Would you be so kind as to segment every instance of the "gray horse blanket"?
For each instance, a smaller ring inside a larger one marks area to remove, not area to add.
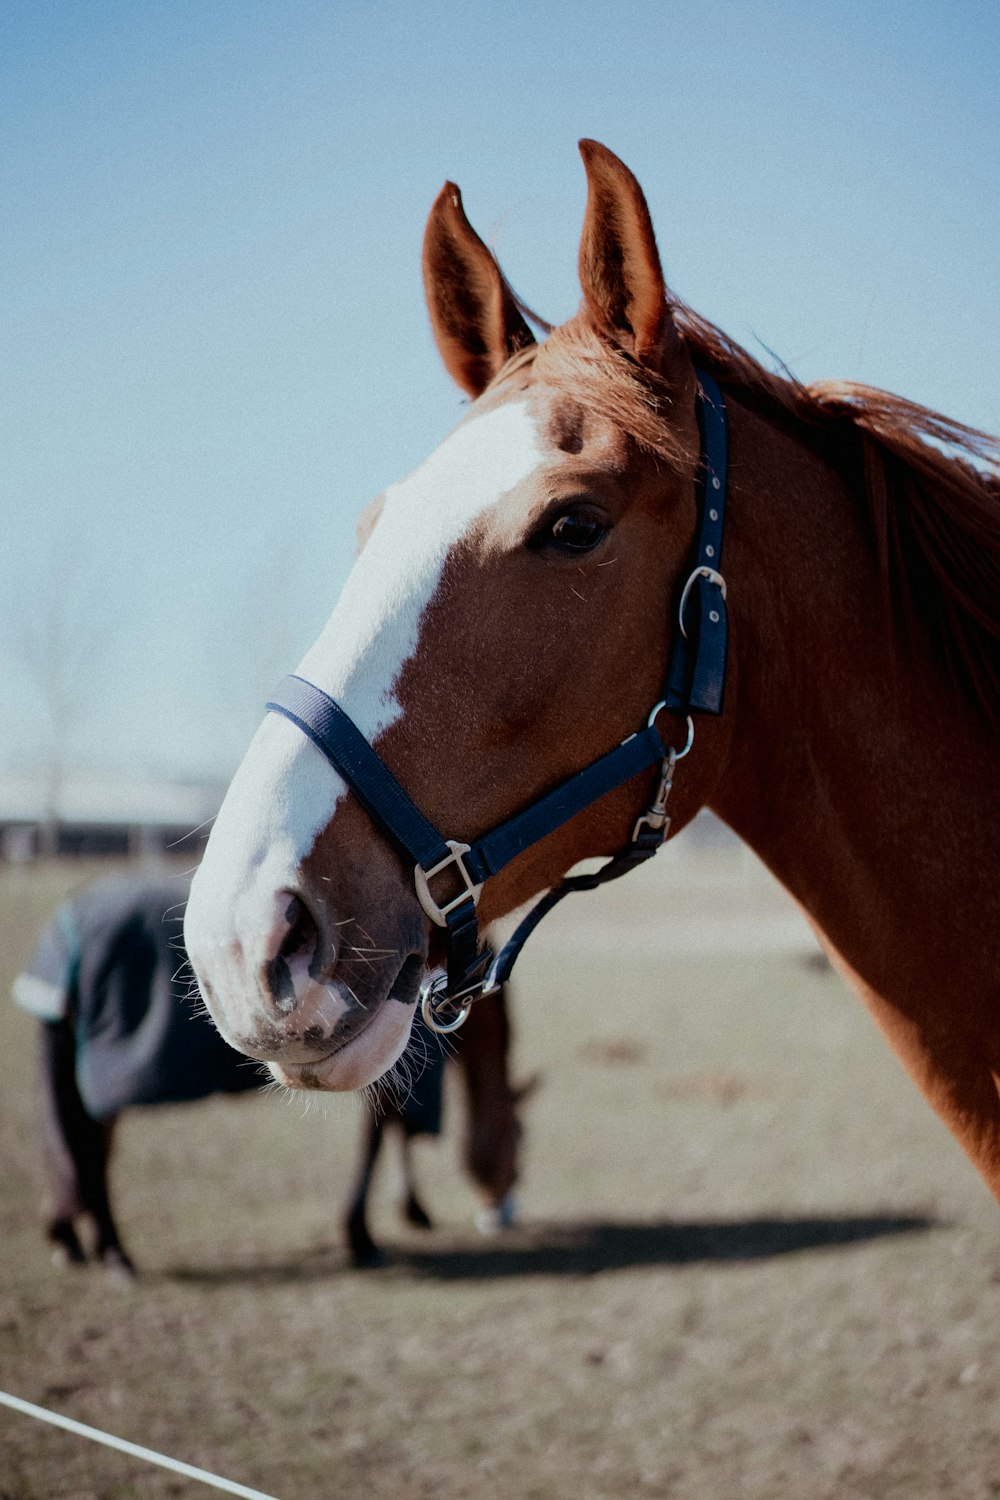
[[[46,1021],[68,1021],[75,1035],[77,1086],[86,1109],[94,1119],[104,1119],[135,1105],[188,1102],[217,1093],[253,1089],[265,1082],[260,1065],[238,1053],[224,1041],[204,1012],[181,940],[183,914],[190,883],[184,878],[141,881],[125,877],[100,880],[81,889],[59,907],[43,931],[26,970],[14,981],[14,1000]]]
[[[76,1083],[88,1114],[100,1121],[136,1105],[190,1102],[215,1094],[254,1090],[270,1081],[263,1065],[236,1052],[222,1038],[203,1008],[182,941],[183,916],[191,882],[185,877],[146,879],[125,876],[101,879],[81,888],[58,908],[42,932],[33,955],[13,986],[13,1000],[46,1023],[69,1023],[76,1039]],[[443,1054],[437,1037],[427,1031],[423,1051],[428,1061],[399,1110],[408,1134],[440,1134],[441,1125]]]

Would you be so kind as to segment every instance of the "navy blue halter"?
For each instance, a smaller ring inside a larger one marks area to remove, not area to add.
[[[702,453],[696,478],[697,524],[688,571],[677,605],[677,621],[663,694],[642,729],[470,845],[446,839],[423,815],[338,702],[311,683],[297,676],[287,676],[265,708],[284,715],[308,737],[338,771],[379,828],[413,860],[417,897],[430,919],[447,930],[447,971],[424,985],[424,1017],[436,1030],[454,1030],[462,1023],[472,1000],[504,984],[526,939],[550,909],[569,892],[594,888],[629,871],[655,854],[670,828],[666,810],[675,762],[688,752],[693,736],[692,715],[722,713],[728,636],[724,580],[719,570],[724,526],[727,464],[727,426],[722,394],[713,377],[698,369],[697,413]],[[563,825],[585,808],[654,765],[661,769],[655,795],[621,851],[593,874],[565,878],[533,907],[496,959],[488,948],[480,949],[476,906],[482,885],[526,849]],[[655,725],[661,709],[688,719],[688,742],[681,751],[665,745]],[[453,894],[438,902],[430,889],[446,872]]]

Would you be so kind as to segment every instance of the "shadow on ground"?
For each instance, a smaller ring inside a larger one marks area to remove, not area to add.
[[[426,1248],[392,1247],[387,1267],[375,1273],[395,1277],[406,1275],[443,1281],[536,1275],[577,1276],[648,1266],[682,1266],[700,1262],[737,1263],[807,1252],[840,1249],[886,1237],[928,1232],[945,1226],[926,1215],[885,1213],[877,1215],[751,1219],[729,1221],[628,1223],[622,1222],[536,1223],[481,1240],[436,1236],[434,1245]],[[170,1280],[202,1284],[227,1284],[240,1281],[272,1283],[320,1280],[347,1270],[343,1257],[332,1251],[311,1251],[296,1262],[210,1268],[181,1267],[162,1273]]]

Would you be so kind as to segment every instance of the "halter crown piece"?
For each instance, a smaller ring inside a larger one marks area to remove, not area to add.
[[[294,722],[334,766],[380,829],[413,860],[416,895],[429,919],[447,930],[447,968],[425,979],[420,995],[424,1019],[433,1030],[449,1033],[462,1025],[474,1000],[504,985],[526,940],[544,916],[568,893],[593,889],[628,872],[657,853],[669,830],[667,806],[675,764],[689,752],[694,738],[693,715],[722,713],[728,641],[725,581],[720,571],[726,496],[727,424],[722,394],[712,375],[697,369],[697,415],[702,450],[696,478],[697,522],[686,580],[677,600],[675,631],[662,698],[651,708],[646,727],[471,844],[445,838],[423,815],[341,706],[315,685],[295,675],[285,678],[265,708]],[[660,767],[653,797],[623,848],[595,873],[566,877],[535,904],[497,956],[479,945],[477,905],[482,885],[524,850],[557,829],[589,805],[653,765]],[[655,723],[663,709],[687,719],[687,741],[680,750],[664,745]],[[430,884],[448,870],[459,892],[439,905]]]

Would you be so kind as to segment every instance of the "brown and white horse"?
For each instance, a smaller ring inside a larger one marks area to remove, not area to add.
[[[577,315],[537,345],[494,259],[467,223],[457,188],[447,183],[431,211],[423,264],[432,326],[446,367],[474,401],[456,430],[416,472],[373,502],[362,521],[363,548],[330,620],[298,671],[339,702],[424,814],[449,837],[471,841],[642,727],[661,689],[695,525],[696,364],[722,386],[729,420],[730,482],[725,561],[731,629],[725,712],[699,721],[693,751],[678,767],[671,805],[675,832],[708,804],[755,849],[804,908],[908,1069],[996,1193],[1000,1193],[1000,500],[996,441],[887,393],[847,384],[804,385],[770,373],[666,290],[647,206],[633,175],[602,145],[582,142],[589,189],[579,266],[584,300]],[[285,717],[265,718],[232,785],[194,886],[185,934],[206,1000],[223,1035],[294,1088],[356,1089],[390,1068],[406,1046],[420,977],[441,958],[440,937],[416,899],[411,870],[313,744]],[[650,797],[648,772],[611,793],[507,865],[481,892],[480,919],[488,924],[556,881],[580,858],[618,851]],[[351,947],[352,923],[372,935],[364,953]]]

